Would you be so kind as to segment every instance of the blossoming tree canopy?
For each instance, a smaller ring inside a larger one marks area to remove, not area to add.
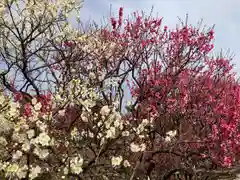
[[[58,20],[63,22],[59,25],[63,28],[68,26],[67,18],[72,11],[79,8],[76,1],[27,1],[22,8],[20,1],[6,2],[1,8],[3,14],[9,17],[11,24],[17,31],[11,31],[4,20],[0,26],[12,33],[13,44],[8,45],[4,44],[5,50],[1,55],[7,54],[6,48],[16,48],[15,56],[4,57],[2,61],[9,65],[7,70],[0,74],[2,85],[14,94],[13,100],[0,89],[0,167],[6,178],[32,179],[46,175],[50,175],[44,179],[58,178],[67,179],[74,177],[85,179],[99,178],[108,179],[131,179],[138,178],[147,179],[168,178],[177,171],[187,172],[192,177],[202,167],[210,169],[216,167],[235,165],[239,159],[240,137],[239,127],[240,111],[240,86],[232,70],[230,59],[221,56],[215,57],[211,56],[213,47],[214,32],[213,28],[203,30],[187,24],[183,24],[175,29],[170,29],[166,26],[162,26],[162,18],[154,18],[137,13],[133,13],[133,19],[123,19],[123,8],[119,9],[118,17],[110,19],[111,27],[98,30],[92,33],[80,35],[75,31],[59,30],[53,37],[54,27],[58,27]],[[34,28],[33,15],[40,19],[44,18],[54,20],[50,28],[38,37],[39,25]],[[125,116],[121,113],[123,104],[124,94],[123,83],[127,83],[130,89],[133,100],[129,105],[129,111]],[[22,73],[24,81],[20,88],[15,79],[9,81],[8,74],[16,66],[18,72]],[[36,48],[41,38],[46,41],[34,55],[41,59],[42,64],[35,68],[30,46]],[[26,9],[19,15],[20,19],[17,25],[11,15],[11,9],[14,2],[16,7]],[[44,93],[40,84],[43,82],[56,85],[55,89]],[[52,78],[38,79],[40,75],[34,74],[40,69],[46,73],[50,73]],[[31,18],[26,23],[27,29],[18,32],[23,18]],[[28,90],[30,85],[37,95],[31,95]],[[50,54],[54,51],[53,56],[45,56],[48,49]],[[210,162],[212,167],[206,167]],[[190,173],[188,167],[193,167]],[[47,12],[47,17],[42,15]],[[127,80],[130,75],[132,80]]]
[[[200,146],[211,147],[211,151],[204,150],[202,153],[212,157],[218,163],[228,166],[232,164],[239,151],[239,111],[238,106],[239,100],[239,84],[233,71],[230,62],[230,58],[226,58],[221,56],[212,58],[211,54],[213,47],[214,30],[211,28],[205,31],[187,24],[172,30],[169,30],[167,26],[162,27],[162,18],[152,19],[138,13],[134,13],[133,20],[127,20],[122,23],[122,9],[120,8],[118,18],[111,18],[112,30],[103,30],[103,36],[117,42],[121,45],[127,47],[129,51],[128,61],[130,65],[136,65],[135,68],[139,70],[137,78],[133,77],[131,88],[131,93],[133,97],[137,99],[137,103],[136,118],[145,118],[150,115],[155,117],[158,131],[166,133],[163,128],[170,128],[170,130],[187,123],[191,126],[191,139],[199,142],[198,146],[196,144],[191,148],[195,148]],[[135,54],[138,54],[137,59]]]
[[[137,117],[142,117],[146,118],[149,114],[156,117],[156,125],[162,125],[168,126],[167,121],[176,121],[176,126],[183,124],[186,120],[194,131],[191,131],[192,140],[199,141],[199,146],[211,147],[211,152],[203,151],[220,164],[230,166],[239,151],[239,117],[240,113],[239,108],[239,84],[232,70],[230,59],[222,57],[211,57],[210,54],[213,48],[212,41],[214,37],[214,33],[213,29],[204,32],[197,28],[187,25],[171,30],[167,30],[167,25],[161,31],[161,19],[144,19],[143,16],[135,14],[135,20],[126,22],[122,31],[117,31],[116,27],[117,21],[112,19],[113,30],[107,33],[109,36],[131,47],[135,47],[136,42],[143,44],[138,52],[150,52],[146,59],[139,58],[140,63],[147,62],[139,70],[139,74],[131,89],[132,96],[139,100],[138,102]],[[164,126],[160,128],[156,127],[159,131],[163,131]],[[154,51],[148,50],[151,48],[158,48]]]

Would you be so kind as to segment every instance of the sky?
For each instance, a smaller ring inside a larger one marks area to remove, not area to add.
[[[203,25],[211,26],[215,24],[215,47],[214,49],[216,53],[222,49],[224,53],[230,50],[230,54],[234,55],[233,63],[235,64],[235,70],[240,76],[240,45],[239,47],[240,37],[239,35],[240,31],[240,1],[238,0],[169,0],[85,0],[83,8],[81,10],[81,21],[86,22],[89,20],[95,20],[99,25],[103,24],[103,19],[109,17],[110,13],[110,9],[113,14],[117,16],[119,7],[124,7],[124,14],[129,15],[136,10],[141,11],[143,10],[147,14],[149,14],[153,5],[153,15],[157,15],[163,17],[163,24],[173,29],[179,21],[178,17],[185,19],[187,13],[189,22],[193,25],[197,25],[197,23],[203,18]]]

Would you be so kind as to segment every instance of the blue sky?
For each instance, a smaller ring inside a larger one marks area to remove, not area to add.
[[[236,65],[235,70],[240,76],[240,44],[239,46],[240,38],[239,34],[240,32],[240,1],[238,0],[180,0],[85,0],[84,5],[81,11],[81,18],[83,22],[85,22],[90,19],[95,21],[100,24],[104,17],[109,17],[110,11],[110,5],[112,5],[112,12],[117,15],[119,7],[124,6],[124,14],[127,15],[137,10],[141,11],[142,10],[147,13],[149,13],[153,5],[154,7],[153,15],[158,15],[164,18],[163,23],[173,28],[179,21],[177,17],[184,19],[186,14],[188,13],[189,18],[189,23],[196,25],[201,18],[203,18],[203,24],[210,26],[215,25],[215,50],[216,52],[221,50],[221,48],[226,52],[229,48],[231,53],[236,54],[232,62]]]

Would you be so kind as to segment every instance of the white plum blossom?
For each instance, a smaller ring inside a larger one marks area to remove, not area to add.
[[[167,142],[169,142],[177,135],[177,131],[175,130],[173,131],[168,131],[166,134],[166,136],[164,140]]]
[[[85,112],[82,112],[81,117],[82,121],[84,122],[88,122],[87,112],[83,111]]]
[[[110,110],[108,106],[106,105],[102,107],[100,113],[102,116],[107,116],[110,112]]]
[[[41,169],[40,166],[36,165],[38,166],[33,167],[30,169],[30,173],[29,176],[31,180],[37,178],[35,177],[39,177],[37,176],[41,173]]]
[[[146,149],[146,144],[143,143],[139,145],[134,143],[134,142],[130,144],[130,148],[132,152],[134,152],[145,151]]]
[[[55,97],[56,100],[59,101],[63,101],[62,97],[61,97],[58,93]]]
[[[2,164],[0,163],[2,165],[0,169],[3,168],[4,168],[6,173],[6,177],[11,177],[12,175],[15,176],[15,175],[20,179],[25,178],[27,173],[28,167],[27,169],[27,165],[21,166],[19,164],[15,163],[10,164],[8,163]]]
[[[140,148],[141,150],[139,151],[145,151],[146,149],[146,144],[142,143],[141,145],[140,143]]]
[[[43,146],[49,146],[50,141],[51,139],[48,135],[47,133],[43,132],[42,133],[41,132],[37,138],[36,137],[37,142]]]
[[[3,133],[8,132],[13,128],[13,124],[4,117],[4,115],[0,114],[0,125],[1,129],[0,127],[0,133]]]
[[[14,132],[12,135],[12,138],[13,140],[19,142],[17,143],[22,143],[27,139],[27,135],[26,134]]]
[[[35,136],[35,132],[34,129],[31,129],[27,131],[28,138],[30,139],[34,137]]]
[[[10,109],[8,110],[8,114],[11,116],[16,116],[19,111],[18,112],[19,105],[20,104],[11,102],[10,105]]]
[[[79,130],[75,127],[74,127],[71,132],[71,136],[73,140],[75,138],[79,135],[78,131]]]
[[[46,159],[49,154],[49,153],[48,149],[40,149],[37,145],[34,149],[33,153],[37,155],[39,158],[43,160],[44,159]]]
[[[112,157],[111,162],[113,167],[119,166],[121,163],[123,159],[122,156],[118,156],[120,157]]]
[[[77,72],[76,71],[76,69],[72,68],[71,71],[73,73]]]
[[[83,163],[83,159],[80,155],[79,157],[75,157],[70,160],[70,167],[72,172],[76,174],[78,174],[82,172],[83,171],[82,167]]]
[[[177,131],[176,130],[172,131],[168,131],[166,134],[168,135],[166,136],[175,137],[177,133]]]
[[[32,99],[32,104],[35,105],[37,104],[37,99],[35,98]]]
[[[139,152],[141,150],[140,146],[134,143],[131,143],[130,146],[131,151],[134,152]]]
[[[108,129],[106,133],[107,133],[106,138],[115,138],[116,134],[116,128],[114,127],[110,127],[110,129]]]
[[[126,167],[130,167],[131,166],[128,160],[124,160],[123,162],[123,166]]]
[[[41,121],[39,119],[36,123],[37,127],[42,131],[44,132],[47,128],[47,125]]]
[[[64,175],[67,175],[69,173],[69,169],[66,167],[64,167],[63,171]]]
[[[99,127],[103,124],[100,120],[98,123],[97,123],[98,128]]]
[[[105,137],[101,138],[100,145],[102,146],[105,142],[105,138],[103,138]]]
[[[123,128],[123,121],[121,120],[121,116],[118,116],[118,113],[117,116],[115,117],[117,117],[114,122],[114,126],[120,129],[121,131]]]
[[[20,167],[18,171],[17,170],[16,174],[19,179],[22,179],[26,177],[28,168],[27,165],[23,165],[25,166]]]
[[[170,142],[171,141],[171,137],[167,136],[163,139],[167,142]]]
[[[0,104],[3,104],[5,100],[5,99],[4,95],[0,94]]]
[[[22,149],[23,151],[28,152],[29,151],[31,146],[30,147],[30,143],[27,139],[22,145]]]
[[[89,131],[88,134],[90,138],[94,138],[94,134],[93,133]]]
[[[42,105],[39,101],[38,103],[34,105],[34,108],[36,111],[40,111],[42,107]]]
[[[65,116],[65,109],[61,110],[58,111],[58,112],[60,116]]]
[[[93,80],[96,78],[96,75],[92,72],[89,73],[89,77],[92,81]]]
[[[7,142],[5,138],[1,136],[0,137],[0,146],[6,146],[7,144]]]
[[[112,121],[110,118],[109,119],[104,122],[106,123],[104,123],[106,128],[109,129],[111,127]]]
[[[13,163],[13,164],[8,165],[6,169],[6,172],[9,174],[16,174],[17,172],[20,168],[18,164],[17,163]]]
[[[133,104],[132,101],[127,101],[126,104],[126,106],[131,106]]]
[[[141,124],[146,125],[148,125],[150,123],[149,120],[145,119],[143,119]]]
[[[21,158],[20,157],[24,154],[20,151],[18,149],[14,154],[13,152],[12,158],[13,160],[17,160]]]

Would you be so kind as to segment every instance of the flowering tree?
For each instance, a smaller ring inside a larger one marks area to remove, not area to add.
[[[0,121],[1,125],[0,138],[0,169],[7,179],[33,179],[37,178],[48,179],[130,179],[171,179],[175,173],[183,174],[182,178],[195,178],[203,179],[199,172],[215,169],[225,166],[229,167],[237,164],[239,148],[239,94],[240,86],[232,70],[232,66],[228,58],[211,56],[214,34],[213,28],[202,30],[184,23],[175,29],[169,30],[167,26],[162,27],[162,18],[156,18],[148,17],[143,14],[134,13],[132,19],[123,20],[123,8],[119,9],[118,18],[111,17],[109,26],[83,34],[74,30],[66,31],[68,14],[77,7],[74,1],[29,1],[22,4],[18,1],[4,1],[2,13],[10,19],[8,23],[2,17],[2,30],[1,60],[8,68],[1,73],[2,87],[0,97]],[[124,82],[128,84],[133,100],[127,104],[128,113],[123,114]],[[17,78],[12,79],[8,76],[18,74],[24,76],[20,84]],[[49,94],[42,94],[45,82],[50,88]],[[19,19],[14,19],[12,11],[16,7]],[[14,99],[4,91],[4,87],[14,93]],[[33,89],[36,95],[30,93],[29,86]],[[6,36],[6,31],[12,35]],[[10,48],[15,50],[10,54]]]
[[[9,91],[16,93],[23,93],[26,95],[36,94],[39,96],[43,90],[53,90],[61,78],[61,74],[53,70],[61,66],[63,61],[67,59],[71,56],[71,51],[66,52],[66,49],[69,45],[68,41],[76,38],[80,35],[73,29],[68,21],[69,16],[76,12],[79,14],[79,10],[82,5],[81,1],[70,0],[50,1],[46,0],[40,1],[30,0],[26,1],[18,0],[3,0],[0,4],[0,35],[1,39],[0,58],[1,69],[0,76],[1,82]],[[61,60],[55,58],[57,54],[61,54]]]

